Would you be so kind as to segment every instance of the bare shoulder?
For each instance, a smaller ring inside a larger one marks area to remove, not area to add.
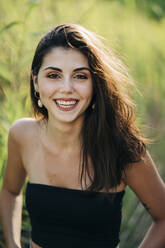
[[[137,185],[146,184],[146,180],[152,179],[154,177],[155,179],[155,177],[160,179],[160,174],[159,176],[158,170],[151,156],[147,150],[143,158],[139,162],[133,163],[125,170],[125,180],[127,184],[134,188]]]
[[[14,139],[16,143],[21,144],[23,144],[24,141],[33,135],[37,128],[39,121],[39,120],[32,118],[22,118],[20,119],[19,119],[12,124],[9,131],[9,135]]]
[[[12,193],[16,195],[20,194],[24,184],[27,173],[26,167],[25,167],[23,159],[23,151],[28,149],[26,148],[32,143],[31,141],[32,135],[33,135],[37,125],[37,120],[30,118],[22,118],[24,119],[20,119],[13,123],[14,124],[10,127],[8,141],[8,154],[3,180],[3,189],[6,189],[7,191]]]

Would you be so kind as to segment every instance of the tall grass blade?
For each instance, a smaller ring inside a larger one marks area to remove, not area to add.
[[[14,21],[12,22],[11,22],[6,25],[0,29],[0,34],[1,34],[5,31],[9,29],[14,26],[22,23],[21,21]]]

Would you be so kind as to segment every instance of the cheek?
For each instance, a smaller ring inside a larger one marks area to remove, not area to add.
[[[89,84],[83,85],[79,88],[79,92],[81,92],[82,97],[87,99],[88,97],[89,101],[92,97],[93,95],[93,87],[92,83],[87,83]]]
[[[54,94],[58,87],[54,84],[46,82],[44,80],[42,81],[41,81],[39,85],[39,89],[41,97],[50,97],[51,99],[52,95],[53,94]]]
[[[88,98],[90,101],[92,99],[93,93],[93,88],[91,84],[85,91],[84,93],[87,99]]]

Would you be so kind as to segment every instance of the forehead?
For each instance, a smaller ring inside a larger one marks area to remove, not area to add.
[[[88,62],[88,60],[85,55],[78,50],[76,49],[70,48],[56,47],[58,48],[54,48],[47,54],[46,54],[43,60],[42,66],[41,66],[42,68],[46,66],[53,66],[61,68],[62,67],[75,67],[73,68],[80,67],[89,67]]]

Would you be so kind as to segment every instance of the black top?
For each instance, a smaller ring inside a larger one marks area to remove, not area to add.
[[[111,248],[115,248],[119,242],[119,235],[121,220],[121,216],[122,200],[125,190],[114,193],[91,192],[77,189],[71,189],[62,187],[33,183],[28,182],[26,190],[26,206],[29,213],[32,229],[31,235],[34,242],[44,248]]]

